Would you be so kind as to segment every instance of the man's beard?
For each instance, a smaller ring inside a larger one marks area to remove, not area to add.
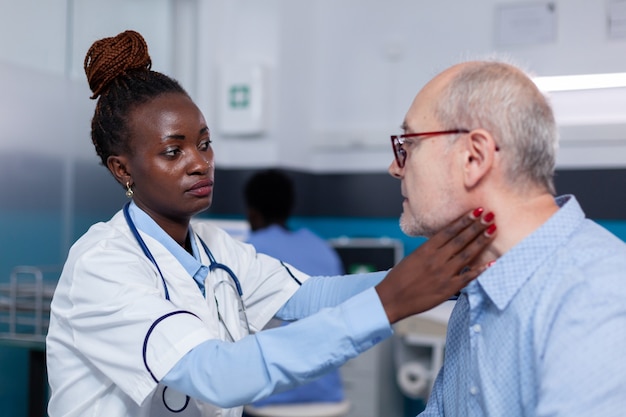
[[[421,219],[417,219],[411,215],[404,212],[401,215],[399,222],[402,232],[409,236],[414,237],[418,237],[422,236],[428,238],[432,237],[440,229],[430,226],[426,225],[422,217]]]

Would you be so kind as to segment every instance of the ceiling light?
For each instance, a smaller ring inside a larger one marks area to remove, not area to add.
[[[613,88],[626,87],[626,73],[609,73],[605,74],[591,74],[581,75],[553,76],[535,77],[533,80],[540,90],[548,92],[561,91],[585,90],[592,89]]]

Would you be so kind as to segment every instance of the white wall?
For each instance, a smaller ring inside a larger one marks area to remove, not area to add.
[[[59,81],[49,81],[73,98],[61,99],[62,92],[53,92],[61,108],[40,110],[35,119],[46,120],[48,130],[66,132],[66,127],[54,129],[54,119],[63,124],[69,117],[84,130],[86,109],[91,108],[82,67],[85,52],[93,40],[131,28],[143,33],[149,43],[154,68],[178,78],[201,106],[214,133],[217,165],[231,168],[273,165],[316,171],[385,171],[391,160],[387,135],[396,131],[415,93],[434,73],[460,59],[485,56],[495,52],[507,55],[539,75],[617,72],[626,71],[626,39],[608,39],[607,9],[611,1],[587,0],[556,0],[556,39],[550,42],[511,47],[499,47],[496,40],[496,8],[507,5],[537,4],[542,2],[511,0],[440,0],[436,2],[419,0],[263,0],[107,0],[0,0],[0,62],[4,68],[3,79],[10,79],[25,69]],[[626,166],[626,100],[624,91],[563,94],[554,96],[556,114],[564,129],[559,165],[565,167]],[[268,95],[268,129],[263,135],[252,137],[221,136],[217,103],[217,80],[222,64],[257,63],[269,68]],[[29,106],[50,93],[45,89],[37,91],[10,91],[0,99],[0,106],[19,108]],[[27,119],[14,112],[10,118],[2,111],[2,130],[21,129],[24,136],[38,135],[40,127],[32,123],[32,110]],[[86,132],[69,133],[68,140],[85,142]],[[0,150],[13,145],[5,134],[0,139]],[[52,112],[64,111],[65,118],[51,117]],[[87,91],[86,95],[77,98],[75,91]]]
[[[496,45],[496,8],[503,5],[538,4],[533,2],[483,0],[471,2],[445,0],[434,2],[408,0],[374,1],[355,0],[323,1],[293,1],[252,2],[248,1],[217,2],[226,13],[207,7],[202,13],[217,24],[219,34],[201,31],[200,36],[212,37],[215,55],[200,55],[201,73],[211,73],[217,62],[260,61],[272,69],[270,130],[260,138],[224,138],[216,145],[220,163],[230,166],[274,163],[325,171],[384,171],[390,161],[387,138],[390,133],[396,131],[415,93],[437,71],[461,59],[497,53],[511,58],[538,75],[554,75],[626,71],[626,40],[608,39],[607,14],[609,2],[586,0],[556,2],[556,41],[507,48]],[[626,91],[593,91],[582,93],[554,93],[553,99],[563,138],[558,162],[560,167],[623,167],[626,163],[626,135]],[[219,126],[210,87],[198,91],[200,101],[211,119]]]

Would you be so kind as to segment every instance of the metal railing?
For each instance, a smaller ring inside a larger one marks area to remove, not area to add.
[[[48,282],[44,278],[45,274],[52,273],[60,273],[60,266],[16,266],[11,271],[9,283],[0,284],[0,337],[12,339],[44,341],[48,328],[50,313],[50,305],[57,281]]]

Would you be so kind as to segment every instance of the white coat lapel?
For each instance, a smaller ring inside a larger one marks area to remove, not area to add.
[[[170,297],[170,301],[182,309],[192,312],[199,317],[217,339],[220,335],[217,313],[214,303],[207,303],[201,293],[196,283],[178,260],[159,241],[140,231],[142,237],[158,263],[166,283]],[[208,258],[202,257],[201,259],[203,264],[208,265]],[[210,295],[208,290],[206,294],[208,300]],[[204,251],[200,249],[201,257]]]

